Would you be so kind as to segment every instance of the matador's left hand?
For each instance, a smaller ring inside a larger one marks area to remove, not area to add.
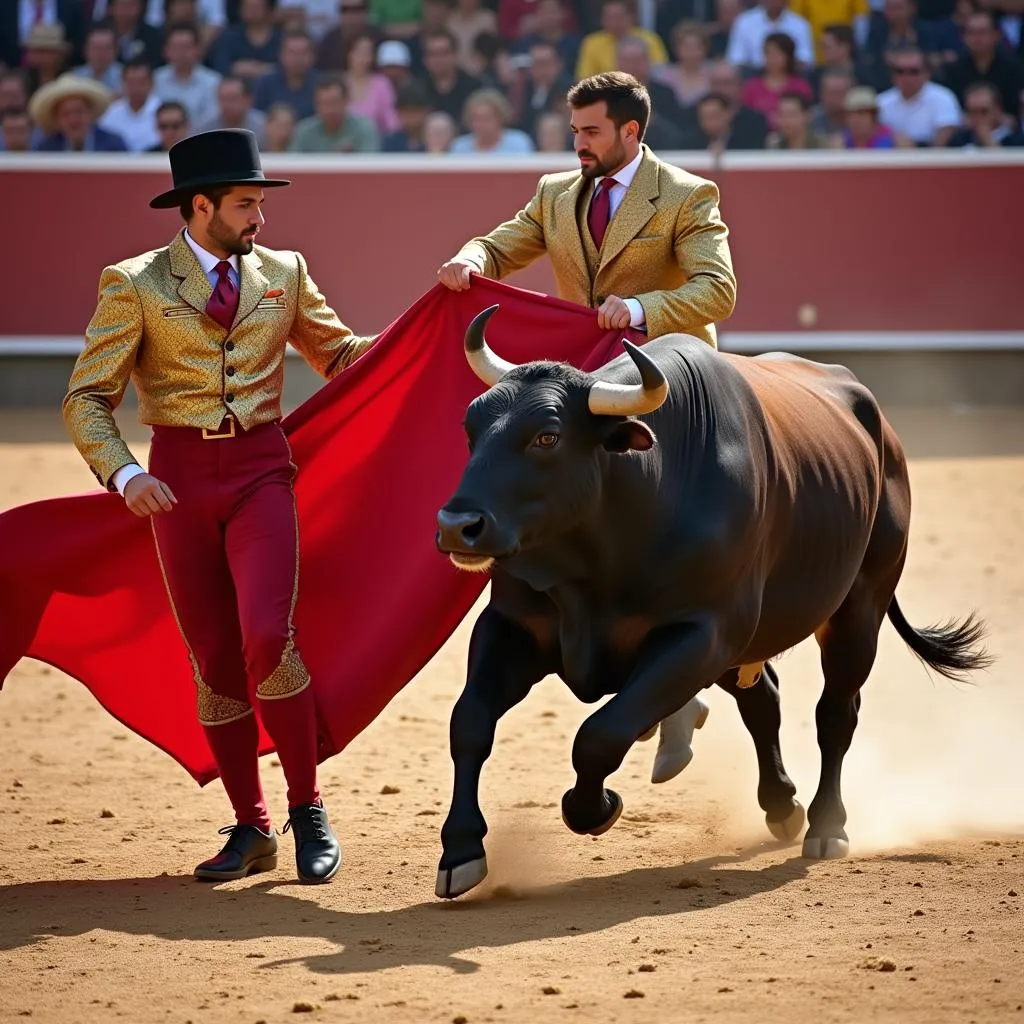
[[[598,325],[604,329],[621,329],[626,328],[630,325],[631,317],[630,311],[623,299],[616,296],[608,296],[598,310]]]

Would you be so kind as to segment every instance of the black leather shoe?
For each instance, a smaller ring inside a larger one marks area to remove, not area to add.
[[[219,830],[219,834],[225,834],[229,837],[222,849],[216,856],[198,865],[193,873],[200,881],[227,881],[243,878],[252,873],[274,870],[277,866],[277,841],[274,833],[266,834],[254,825],[232,825]]]
[[[289,808],[289,820],[283,831],[293,830],[296,848],[296,864],[298,877],[301,882],[314,884],[327,882],[338,872],[342,861],[341,851],[328,820],[326,809],[320,804],[307,804]]]

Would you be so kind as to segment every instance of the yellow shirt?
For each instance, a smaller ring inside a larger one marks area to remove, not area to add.
[[[823,59],[821,44],[821,35],[825,28],[834,24],[853,25],[855,19],[869,14],[869,0],[791,0],[789,7],[793,12],[802,16],[810,23],[816,48],[816,54],[819,61]]]
[[[597,74],[616,70],[618,61],[616,55],[617,39],[606,31],[600,30],[586,35],[582,41],[576,69],[576,80]],[[661,64],[669,62],[667,52],[659,36],[648,30],[641,28],[634,28],[628,35],[644,40],[647,44],[650,57],[653,64]]]

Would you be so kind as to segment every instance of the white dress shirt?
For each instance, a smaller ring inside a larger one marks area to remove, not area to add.
[[[184,239],[193,252],[212,287],[216,285],[218,275],[215,268],[221,260],[200,246],[194,240],[186,229],[184,233]],[[115,472],[112,478],[112,482],[119,493],[123,496],[125,486],[129,480],[147,471],[137,464],[133,463],[122,467]],[[239,268],[239,258],[235,253],[228,257],[229,269],[228,276],[237,289],[240,283]]]
[[[615,184],[610,191],[609,198],[609,223],[621,205],[627,191],[633,180],[643,158],[642,150],[633,160],[614,175]],[[630,326],[636,328],[643,327],[645,323],[645,312],[640,302],[635,298],[627,298],[623,300],[630,312]],[[604,177],[595,178],[594,190],[604,181]]]
[[[734,21],[729,33],[726,58],[731,65],[760,68],[764,66],[764,42],[767,36],[773,33],[783,33],[791,37],[795,45],[795,57],[798,62],[813,66],[816,61],[812,30],[808,21],[788,8],[783,9],[776,21],[771,20],[763,7],[759,5],[738,15]]]
[[[150,148],[159,144],[159,136],[156,127],[156,111],[162,102],[152,91],[143,106],[137,111],[132,109],[126,97],[114,101],[101,117],[98,123],[100,127],[114,132],[123,138],[130,152],[143,152]]]

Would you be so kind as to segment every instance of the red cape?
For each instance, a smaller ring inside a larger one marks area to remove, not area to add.
[[[591,370],[622,353],[622,331],[601,331],[592,310],[476,277],[470,290],[456,294],[436,285],[389,327],[367,354],[283,420],[299,470],[296,489],[300,530],[300,594],[296,610],[296,639],[312,675],[318,713],[320,761],[338,752],[360,733],[448,639],[486,585],[486,577],[457,571],[434,547],[435,514],[454,490],[468,455],[461,423],[468,403],[485,389],[463,356],[463,335],[474,314],[498,301],[502,307],[488,325],[488,339],[502,356],[517,363],[548,357]],[[195,690],[188,659],[169,608],[148,524],[131,514],[118,494],[94,492],[16,507],[0,515],[0,684],[22,656],[41,660],[80,680],[111,715],[173,757],[203,786],[218,775],[195,710]],[[274,750],[268,736],[262,732],[261,753]]]

